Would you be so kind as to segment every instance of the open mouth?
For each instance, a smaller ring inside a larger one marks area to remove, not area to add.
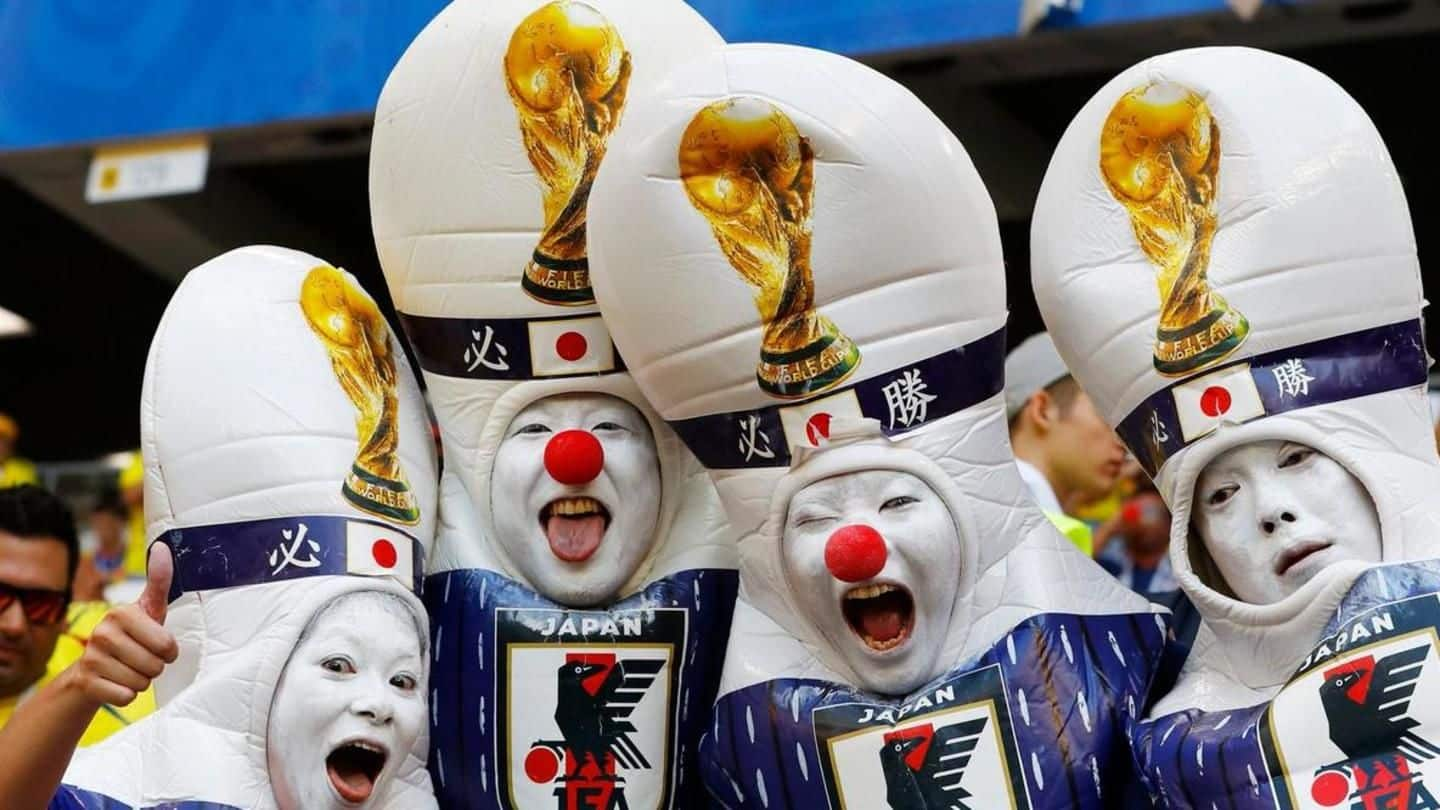
[[[1284,551],[1280,556],[1275,565],[1274,570],[1278,576],[1283,576],[1290,570],[1311,556],[1330,547],[1332,543],[1321,541],[1306,541]]]
[[[327,772],[333,787],[343,801],[359,805],[369,799],[375,789],[376,783],[389,754],[383,746],[366,740],[353,740],[337,747],[326,758]]]
[[[880,583],[855,587],[848,590],[842,598],[842,612],[851,629],[874,652],[887,652],[900,646],[912,633],[914,621],[914,605],[912,595],[902,586]]]
[[[559,498],[548,503],[540,512],[539,520],[553,554],[562,560],[569,562],[581,562],[592,556],[598,548],[611,519],[609,511],[597,499],[582,496]]]

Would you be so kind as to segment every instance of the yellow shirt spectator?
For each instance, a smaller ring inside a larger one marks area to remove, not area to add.
[[[120,474],[118,483],[122,498],[130,510],[128,531],[129,539],[123,567],[128,576],[144,579],[146,572],[146,558],[148,547],[145,531],[145,522],[143,504],[143,493],[144,471],[141,452],[135,451],[130,454],[130,462]]]
[[[0,488],[12,487],[24,484],[38,484],[38,475],[34,464],[28,461],[14,456],[15,445],[19,437],[18,424],[6,414],[0,412]]]
[[[34,464],[24,459],[12,457],[0,463],[0,488],[19,486],[23,484],[38,484],[38,473]]]
[[[67,610],[66,625],[56,644],[45,673],[26,693],[19,696],[0,700],[0,727],[7,723],[20,701],[49,682],[67,667],[80,658],[93,630],[109,609],[108,604],[97,602],[75,602]],[[81,740],[81,747],[96,743],[154,711],[155,707],[153,691],[148,689],[127,707],[103,706],[93,719]]]

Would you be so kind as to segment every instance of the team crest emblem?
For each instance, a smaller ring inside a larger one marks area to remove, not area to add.
[[[1432,627],[1405,632],[1396,626],[1395,610],[1372,613],[1325,642],[1332,648],[1344,645],[1345,651],[1323,657],[1288,685],[1273,702],[1268,721],[1271,733],[1265,749],[1272,768],[1284,774],[1276,780],[1281,807],[1311,810],[1417,810],[1440,807],[1440,700],[1440,660]]]
[[[990,810],[994,808],[1022,809],[1030,807],[1021,775],[1000,672],[995,665],[948,680],[902,704],[848,703],[821,707],[814,711],[816,733],[833,810]]]
[[[673,732],[680,688],[680,650],[684,649],[687,617],[683,608],[606,612],[551,609],[497,609],[496,622],[501,651],[496,695],[506,715],[497,753],[507,784],[500,797],[506,808],[554,808],[558,810],[656,810],[667,807],[673,784]]]

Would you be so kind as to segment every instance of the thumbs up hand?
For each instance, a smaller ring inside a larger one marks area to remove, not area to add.
[[[168,604],[168,595],[173,574],[173,561],[169,547],[161,542],[151,546],[145,589],[136,603],[113,607],[92,633],[84,653],[67,674],[90,701],[118,706],[129,705],[178,655],[178,646],[174,636],[163,627]]]

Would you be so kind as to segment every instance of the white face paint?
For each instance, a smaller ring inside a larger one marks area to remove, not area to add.
[[[312,621],[284,668],[272,703],[268,729],[267,760],[276,800],[282,810],[329,810],[373,806],[372,799],[385,796],[394,773],[414,749],[426,723],[425,664],[417,623],[408,606],[393,595],[370,591],[351,593],[328,605]]]
[[[792,595],[804,615],[855,672],[863,688],[888,695],[906,694],[942,673],[945,664],[936,660],[948,632],[960,574],[960,538],[951,515],[940,497],[918,477],[897,471],[876,470],[851,473],[815,482],[795,494],[790,503],[782,541],[783,564]]]
[[[1309,447],[1271,439],[1234,448],[1210,461],[1199,476],[1192,506],[1192,524],[1228,584],[1240,600],[1255,604],[1269,604],[1285,599],[1329,565],[1344,560],[1380,561],[1381,533],[1375,505],[1362,484],[1335,460]]]
[[[547,397],[531,404],[513,417],[494,459],[491,478],[491,507],[498,541],[514,565],[541,594],[563,605],[581,607],[612,600],[645,559],[655,543],[660,501],[660,463],[648,422],[635,407],[616,397],[600,394],[570,394]],[[570,445],[571,454],[554,450],[568,430],[592,436]],[[586,454],[585,446],[602,452]],[[584,470],[587,461],[595,462],[588,472]]]

